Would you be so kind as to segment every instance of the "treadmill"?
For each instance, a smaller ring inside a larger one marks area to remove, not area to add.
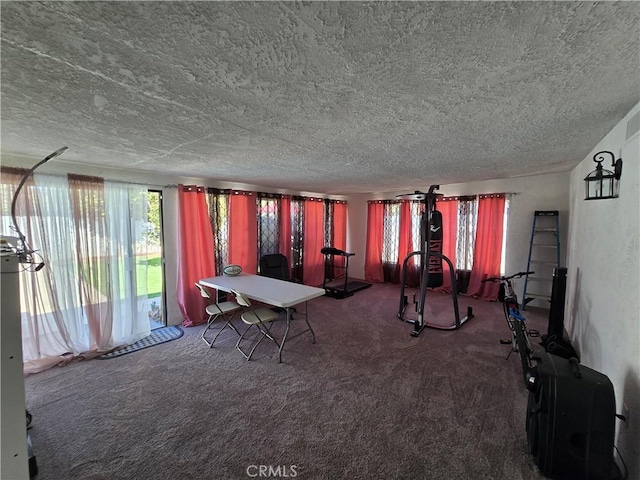
[[[371,287],[371,283],[355,280],[349,281],[348,272],[348,266],[349,258],[356,253],[351,253],[332,247],[323,247],[320,252],[325,256],[325,273],[322,288],[325,289],[326,295],[334,298],[341,299],[351,296],[357,291]],[[336,265],[335,257],[341,257],[345,260]]]

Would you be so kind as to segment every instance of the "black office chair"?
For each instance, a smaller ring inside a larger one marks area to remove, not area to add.
[[[290,271],[288,259],[284,254],[269,254],[263,256],[260,258],[259,275],[286,281],[291,281]]]
[[[277,253],[279,254],[268,254],[261,257],[259,264],[259,275],[277,279],[290,282],[299,283],[291,279],[289,264],[288,259],[285,255]],[[279,307],[274,307],[273,311],[280,312],[285,310]],[[292,312],[296,312],[296,308],[291,308]]]

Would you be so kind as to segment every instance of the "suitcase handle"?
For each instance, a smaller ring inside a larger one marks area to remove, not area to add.
[[[572,367],[575,377],[579,379],[582,378],[582,374],[580,370],[580,364],[578,359],[574,357],[573,357],[569,359],[569,362]]]

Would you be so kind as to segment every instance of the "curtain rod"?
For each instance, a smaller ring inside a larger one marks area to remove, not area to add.
[[[118,180],[101,177],[106,181],[117,183],[137,185],[142,185],[150,187],[169,189],[174,189],[178,188],[179,184],[167,184],[163,185],[129,181],[123,180]],[[451,195],[448,197],[474,196],[487,195],[504,195],[508,197],[518,195],[520,192],[499,192],[495,193],[481,193],[477,194],[455,195]],[[75,175],[73,174],[48,174],[44,173],[43,175],[63,176],[68,178],[68,175]],[[21,168],[19,167],[7,167],[3,166],[3,169],[8,168]],[[283,195],[299,196],[300,195],[288,194],[280,194]],[[304,197],[307,198],[321,198],[314,195],[314,197]],[[204,187],[207,188],[220,188],[218,187]],[[368,200],[371,201],[379,201],[377,200]],[[256,193],[262,193],[261,191]],[[379,200],[385,200],[384,198]]]
[[[446,199],[467,198],[471,197],[492,196],[501,196],[510,197],[515,196],[521,194],[518,192],[495,192],[493,193],[464,194],[456,195],[445,195],[439,194],[437,199]],[[392,199],[371,199],[367,202],[396,202],[407,201],[394,198]],[[422,200],[409,200],[419,202]]]
[[[445,195],[445,197],[458,197],[469,196],[490,195],[494,195],[515,196],[521,194],[518,192],[495,192],[491,193],[466,194],[458,195],[451,195],[449,196]],[[169,184],[165,185],[148,185],[153,186],[165,188],[178,188],[178,184]],[[299,196],[299,195],[268,192],[255,192],[259,194],[262,193],[278,195],[284,195]],[[220,190],[238,190],[236,189],[231,189],[228,188]],[[138,183],[136,182],[129,182],[123,181],[123,183]],[[218,187],[206,187],[203,188],[216,188],[221,189]],[[313,198],[319,198],[321,197],[314,196]]]

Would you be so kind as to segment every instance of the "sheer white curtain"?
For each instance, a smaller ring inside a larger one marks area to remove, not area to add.
[[[113,311],[112,328],[112,344],[117,345],[133,342],[150,334],[150,325],[148,317],[147,298],[147,246],[143,235],[147,218],[147,189],[140,185],[134,185],[111,182],[105,182],[104,187],[108,238],[107,243],[109,247],[108,255],[113,261],[110,273],[112,289],[112,307]]]
[[[147,217],[147,199],[145,186],[100,181],[69,179],[60,176],[36,174],[24,187],[17,202],[17,221],[34,249],[42,256],[46,266],[38,272],[21,272],[21,310],[23,337],[23,353],[26,373],[34,373],[79,356],[95,356],[121,345],[134,342],[148,335],[150,331],[146,302],[146,249],[142,233]],[[3,169],[2,184],[2,233],[11,234],[9,202],[21,177],[18,173],[6,174]]]
[[[35,194],[30,200],[35,207],[34,215],[25,220],[30,226],[31,242],[45,260],[45,268],[39,273],[23,273],[21,285],[26,287],[20,291],[22,295],[23,327],[23,356],[27,365],[36,369],[45,368],[58,362],[57,356],[65,354],[78,355],[87,350],[88,336],[83,315],[78,288],[79,271],[75,253],[75,232],[68,183],[66,177],[43,175],[37,175],[37,186],[32,187]],[[25,308],[25,301],[39,301],[33,308]],[[30,335],[25,335],[25,322]]]

